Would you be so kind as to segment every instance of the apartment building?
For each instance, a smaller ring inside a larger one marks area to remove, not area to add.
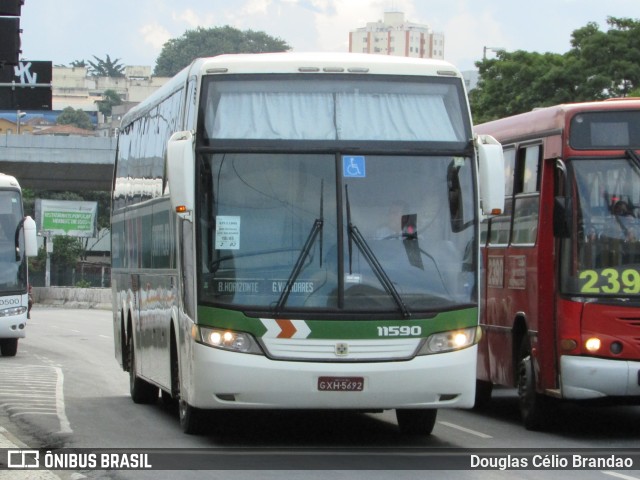
[[[69,107],[86,111],[97,111],[96,101],[102,100],[103,93],[107,90],[112,90],[118,93],[124,102],[138,104],[170,79],[166,77],[157,77],[151,76],[151,66],[126,66],[122,77],[100,77],[90,76],[86,67],[76,67],[54,66],[52,74],[52,96],[53,110],[62,110]]]
[[[423,58],[444,59],[444,33],[433,32],[429,25],[412,23],[405,20],[405,14],[401,12],[385,12],[383,20],[367,23],[366,27],[350,31],[349,44],[349,52],[390,55]]]

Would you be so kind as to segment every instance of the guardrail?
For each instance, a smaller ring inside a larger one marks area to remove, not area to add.
[[[66,287],[33,287],[32,292],[34,300],[34,308],[43,307],[82,308],[111,310],[112,306],[112,290],[109,288],[88,288]]]

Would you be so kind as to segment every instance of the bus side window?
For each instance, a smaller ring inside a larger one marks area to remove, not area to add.
[[[535,244],[537,237],[539,213],[539,189],[540,177],[539,172],[541,149],[540,144],[521,148],[518,152],[514,188],[513,227],[511,244]]]

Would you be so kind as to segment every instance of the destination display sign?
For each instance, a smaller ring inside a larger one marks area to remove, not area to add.
[[[283,279],[217,279],[212,281],[211,285],[215,293],[220,295],[229,294],[274,294],[272,293],[280,294],[286,289],[287,281]],[[290,294],[309,294],[315,292],[315,284],[311,281],[297,281],[292,284]]]

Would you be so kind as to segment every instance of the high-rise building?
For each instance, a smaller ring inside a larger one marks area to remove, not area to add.
[[[368,22],[366,26],[350,31],[349,46],[349,52],[378,54],[424,58],[444,59],[444,33],[434,33],[429,25],[406,22],[404,12],[384,12],[384,21]]]

